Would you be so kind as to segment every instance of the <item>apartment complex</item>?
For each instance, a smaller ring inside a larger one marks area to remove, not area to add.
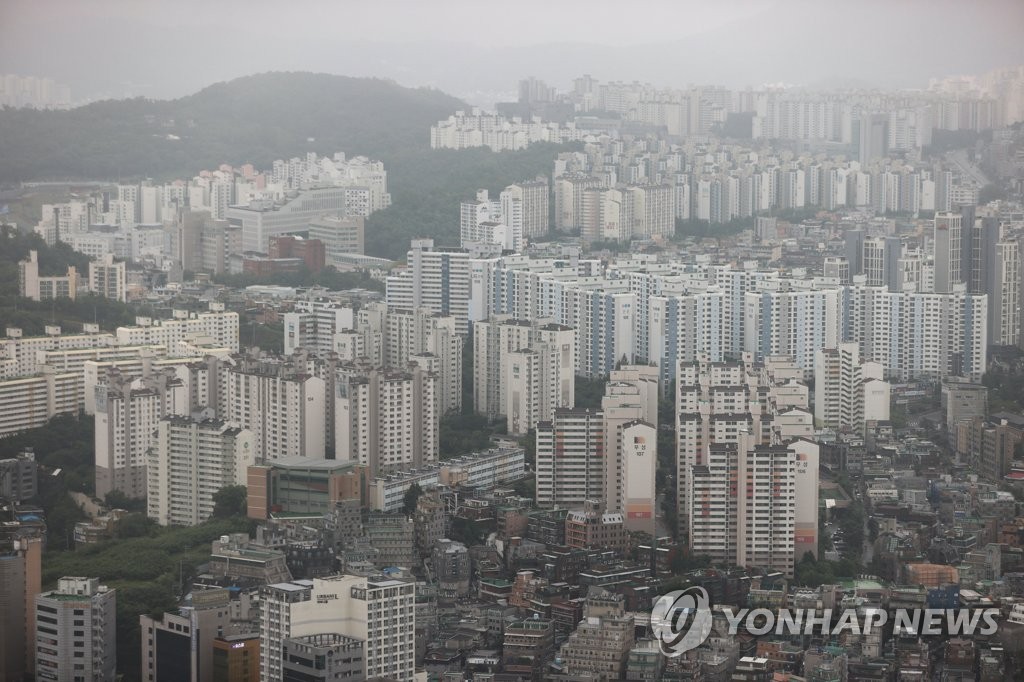
[[[145,497],[147,492],[147,466],[150,448],[155,444],[155,436],[161,419],[165,416],[187,414],[191,411],[190,397],[183,382],[169,368],[148,377],[132,380],[113,374],[108,377],[108,384],[96,387],[95,440],[96,495],[101,499],[114,489],[136,499]]]
[[[521,434],[536,426],[537,422],[550,420],[555,409],[573,407],[575,400],[574,378],[576,345],[574,331],[564,325],[531,323],[527,321],[499,317],[474,323],[474,410],[492,419],[505,415],[509,433]]]
[[[76,299],[81,277],[74,266],[69,266],[66,275],[58,276],[40,276],[39,271],[38,253],[33,250],[25,261],[19,262],[19,295],[35,301],[50,300],[62,298]]]
[[[413,366],[407,373],[353,365],[341,368],[335,399],[335,455],[337,459],[358,462],[369,467],[371,476],[412,467],[419,467],[436,459],[438,454],[439,420],[438,377],[434,372]]]
[[[427,308],[432,312],[455,317],[457,333],[465,335],[468,331],[470,284],[469,262],[471,254],[465,249],[435,247],[432,239],[418,239],[412,241],[411,248],[408,253],[406,269],[387,277],[387,304],[404,309]]]
[[[792,575],[795,563],[796,517],[795,503],[797,454],[783,445],[752,445],[749,434],[742,435],[734,442],[713,441],[708,448],[705,461],[690,468],[688,484],[690,550],[696,554],[709,556],[718,565],[761,566]]]
[[[190,526],[201,523],[210,517],[214,509],[213,495],[223,487],[235,485],[247,485],[247,469],[255,462],[255,438],[251,431],[236,428],[221,421],[183,416],[169,416],[159,421],[154,443],[147,456],[147,515],[161,525]]]

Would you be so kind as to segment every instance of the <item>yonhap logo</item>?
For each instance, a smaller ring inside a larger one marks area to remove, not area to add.
[[[676,657],[699,646],[709,637],[712,627],[712,616],[709,597],[705,589],[701,587],[691,587],[685,590],[673,591],[659,597],[652,608],[651,617],[651,627],[663,654],[669,657]]]

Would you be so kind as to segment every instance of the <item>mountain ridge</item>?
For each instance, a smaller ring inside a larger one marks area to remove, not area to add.
[[[224,164],[267,166],[275,159],[299,156],[310,150],[329,155],[337,151],[387,160],[408,150],[429,148],[429,126],[467,104],[433,88],[407,88],[382,78],[360,78],[319,73],[278,71],[252,75],[210,85],[190,95],[170,100],[144,99],[104,100],[66,111],[0,109],[0,182],[102,178],[137,179],[148,177],[164,180],[188,176]]]

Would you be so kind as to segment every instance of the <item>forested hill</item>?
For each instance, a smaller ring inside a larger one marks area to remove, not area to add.
[[[404,88],[390,81],[298,72],[261,74],[211,86],[193,95],[169,101],[139,99],[102,101],[68,111],[0,110],[0,182],[43,180],[189,177],[202,169],[212,169],[223,163],[268,166],[274,159],[294,157],[308,150],[330,155],[338,150],[387,160],[410,150],[429,148],[429,126],[467,104],[437,90]]]

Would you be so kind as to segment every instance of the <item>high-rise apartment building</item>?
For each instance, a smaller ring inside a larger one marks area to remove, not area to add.
[[[766,287],[745,294],[744,349],[758,359],[775,355],[790,356],[809,378],[813,372],[815,351],[819,348],[834,346],[842,340],[843,304],[843,290],[839,288],[786,290],[776,286]]]
[[[626,366],[611,372],[601,405],[604,421],[605,446],[604,503],[609,512],[622,512],[626,528],[631,531],[641,531],[654,535],[656,514],[654,490],[657,466],[658,368],[653,366]]]
[[[216,416],[238,427],[252,432],[254,436],[254,456],[256,462],[299,456],[322,460],[326,455],[327,406],[326,395],[326,384],[323,378],[311,375],[305,367],[295,367],[275,359],[244,358],[226,372],[226,414]]]
[[[107,254],[101,259],[91,261],[89,265],[89,291],[105,298],[123,302],[127,301],[127,283],[126,262],[115,262],[112,254]]]
[[[536,430],[536,463],[537,503],[542,506],[566,508],[579,508],[588,500],[601,500],[604,495],[605,446],[604,415],[600,410],[578,409],[556,409],[551,421],[538,423]]]
[[[409,682],[415,678],[415,584],[395,580],[341,575],[268,585],[260,589],[260,682],[281,682],[286,679],[285,650],[286,641],[293,638],[332,634],[344,636],[363,643],[365,656],[359,676],[363,679],[381,678]]]
[[[190,526],[201,523],[209,518],[214,508],[213,495],[223,487],[234,485],[247,485],[247,468],[254,464],[255,449],[254,434],[218,420],[179,416],[169,416],[159,421],[155,441],[147,458],[147,515],[161,525]]]
[[[517,183],[506,187],[499,196],[503,216],[510,226],[527,240],[542,236],[548,233],[550,226],[549,206],[550,202],[550,187],[546,177],[540,176],[536,180]]]
[[[441,315],[425,308],[403,309],[381,303],[369,303],[358,311],[352,333],[346,333],[343,338],[336,337],[334,349],[342,361],[365,361],[376,367],[403,370],[414,364],[437,374],[439,383],[438,394],[440,415],[462,411],[462,371],[464,338],[457,333],[457,321],[452,315]]]
[[[993,345],[1018,345],[1021,340],[1021,312],[1020,308],[1022,280],[1022,270],[1020,244],[1017,240],[1004,240],[995,245],[993,262],[986,290],[988,297],[988,342]]]
[[[584,209],[587,189],[604,188],[604,183],[601,178],[583,173],[570,173],[557,178],[554,183],[555,221],[555,229],[562,231],[570,231],[582,228],[584,224]]]
[[[349,365],[341,367],[335,400],[335,459],[354,461],[369,467],[371,477],[423,465],[436,460],[438,454],[439,422],[438,379],[435,372],[412,366],[409,371],[383,370],[367,366]]]
[[[848,284],[851,282],[850,269],[850,262],[844,257],[826,257],[823,264],[823,277],[837,280],[841,284]]]
[[[826,348],[817,352],[815,362],[815,391],[814,404],[815,422],[817,426],[836,430],[850,429],[859,434],[863,434],[867,420],[889,420],[889,384],[883,380],[883,368],[879,363],[861,362],[859,348],[856,343],[842,343],[834,348]]]
[[[514,200],[504,200],[504,192],[501,201],[490,200],[486,189],[479,189],[475,201],[465,201],[461,203],[460,214],[460,245],[465,248],[475,244],[494,244],[505,250],[517,252],[522,251],[524,243],[522,211],[522,203]],[[512,213],[508,216],[503,212],[507,206]]]
[[[866,277],[867,286],[886,286],[892,291],[900,290],[896,287],[898,276],[897,262],[902,256],[902,243],[899,237],[891,236],[887,237],[871,237],[864,240],[863,249],[863,273]]]
[[[354,328],[354,310],[349,306],[334,300],[319,298],[296,299],[293,311],[283,314],[284,332],[284,355],[291,355],[301,348],[325,355],[334,350],[334,335],[340,331]]]
[[[554,409],[573,407],[575,400],[576,339],[574,329],[554,323],[537,324],[505,317],[495,317],[474,324],[474,410],[493,419],[503,415],[507,418],[509,433],[524,433],[535,426],[538,421],[550,421]]]
[[[389,305],[405,309],[426,308],[435,313],[455,316],[458,334],[466,334],[468,330],[469,296],[470,290],[469,266],[470,254],[467,250],[435,247],[432,239],[418,239],[412,241],[412,247],[408,253],[406,269],[388,277],[386,299]]]
[[[537,340],[528,347],[516,349],[506,354],[501,367],[501,395],[500,412],[506,416],[509,434],[523,434],[535,427],[539,421],[550,419],[555,409],[574,406],[574,394],[575,340],[573,330],[560,325],[548,324],[537,330]]]
[[[600,410],[578,409],[555,409],[552,420],[539,422],[537,428],[537,498],[539,504],[576,509],[598,502],[610,513],[621,515],[627,529],[654,533],[656,512],[653,492],[656,478],[658,377],[657,367],[632,366],[612,372]]]
[[[861,112],[859,122],[859,151],[858,158],[863,167],[886,156],[889,137],[889,118],[887,114]]]
[[[117,490],[132,498],[144,498],[147,491],[147,471],[148,453],[153,444],[160,420],[165,416],[188,414],[191,408],[189,395],[185,385],[171,369],[152,373],[149,377],[131,380],[115,372],[108,375],[108,384],[97,386],[95,398],[95,451],[96,495],[102,500],[109,492]]]
[[[99,578],[63,577],[58,580],[57,589],[39,594],[35,599],[35,639],[36,677],[61,682],[88,680],[92,682],[111,682],[115,681],[116,649],[116,591],[99,584]]]
[[[883,288],[854,286],[848,290],[847,340],[859,344],[862,360],[881,363],[886,377],[902,381],[917,379],[940,380],[947,376],[966,376],[979,382],[987,367],[987,296],[962,293],[947,293],[891,292]]]
[[[749,354],[744,362],[719,363],[697,362],[678,362],[676,379],[677,485],[680,526],[685,530],[693,521],[694,509],[691,500],[693,485],[691,478],[695,469],[706,466],[709,449],[716,444],[734,444],[746,437],[747,446],[776,444],[811,432],[807,387],[798,382],[804,373],[789,357],[766,357],[762,363],[751,362]]]
[[[127,346],[162,345],[172,349],[182,342],[207,345],[239,352],[239,318],[237,312],[225,312],[222,304],[211,304],[210,312],[192,313],[182,310],[175,310],[172,319],[161,320],[144,317],[136,317],[136,326],[119,327],[116,331],[117,344]]]
[[[865,231],[860,228],[846,229],[843,235],[845,246],[844,252],[849,265],[849,272],[851,277],[857,276],[864,273]]]
[[[782,445],[753,445],[750,433],[741,431],[735,442],[712,442],[708,449],[706,462],[692,467],[689,482],[689,540],[692,553],[710,556],[715,564],[763,567],[780,571],[791,577],[795,561],[797,453]]]

